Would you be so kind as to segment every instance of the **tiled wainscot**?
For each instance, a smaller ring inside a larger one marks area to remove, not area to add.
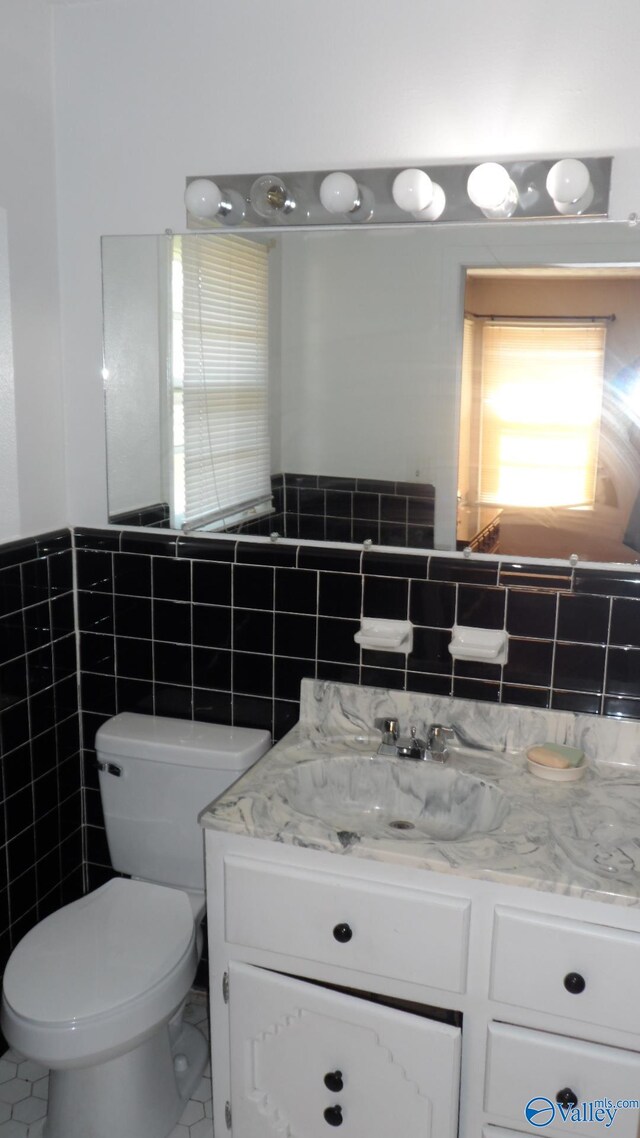
[[[77,671],[71,535],[65,530],[0,547],[0,741],[2,810],[0,814],[0,962],[3,967],[11,949],[33,924],[63,904],[81,895],[84,889],[81,772],[78,720]]]
[[[130,531],[84,529],[76,532],[82,718],[84,734],[88,869],[91,884],[98,884],[108,864],[91,743],[98,725],[115,712],[127,710],[266,728],[278,739],[298,720],[300,680],[313,678],[591,714],[640,718],[640,576],[635,570],[613,571],[395,553],[385,551]],[[448,650],[453,624],[507,629],[510,655],[506,666],[452,661]],[[362,615],[412,620],[415,644],[409,656],[362,650],[353,640]]]

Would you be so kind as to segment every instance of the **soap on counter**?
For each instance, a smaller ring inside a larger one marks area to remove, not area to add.
[[[565,745],[549,742],[531,747],[527,752],[527,758],[543,766],[562,769],[579,766],[583,762],[584,753],[581,749]]]

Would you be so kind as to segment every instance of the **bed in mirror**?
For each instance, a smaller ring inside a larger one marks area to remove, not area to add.
[[[640,304],[640,232],[622,223],[554,221],[540,224],[376,227],[103,237],[104,362],[110,521],[116,524],[346,542],[441,550],[463,549],[507,555],[631,563],[640,560]]]

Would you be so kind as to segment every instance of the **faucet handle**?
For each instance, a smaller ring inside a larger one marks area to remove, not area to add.
[[[429,728],[427,734],[427,747],[432,757],[437,757],[438,760],[444,762],[448,759],[449,755],[447,744],[455,740],[455,733],[451,728],[438,724],[432,724]]]
[[[461,728],[454,724],[448,727],[438,724],[434,724],[429,728],[428,739],[431,743],[432,738],[444,740],[448,743],[458,747],[470,750],[484,752],[490,752],[496,749],[489,745],[481,743],[474,740]]]
[[[440,724],[433,724],[428,728],[427,737],[428,745],[431,747],[438,740],[443,743],[451,742],[455,740],[456,735],[454,729]]]
[[[394,745],[398,739],[399,733],[399,721],[391,717],[374,718],[374,727],[382,732],[382,743],[388,745]]]

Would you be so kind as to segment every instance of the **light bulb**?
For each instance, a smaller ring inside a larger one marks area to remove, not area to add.
[[[335,214],[345,214],[358,209],[361,203],[358,184],[352,176],[343,172],[335,172],[326,176],[321,183],[319,194],[321,203],[328,212]]]
[[[587,189],[583,195],[575,201],[567,202],[554,201],[555,210],[562,215],[580,215],[587,211],[592,204],[595,191],[590,181]]]
[[[268,220],[288,215],[296,209],[296,203],[283,181],[277,175],[263,175],[256,179],[252,185],[249,196],[251,204],[255,212],[261,217]]]
[[[189,213],[198,220],[213,220],[217,218],[223,201],[223,196],[217,184],[210,179],[204,178],[197,178],[189,183],[184,194],[184,202]]]
[[[446,196],[444,190],[439,184],[432,182],[433,195],[430,204],[421,210],[412,210],[413,218],[424,221],[433,221],[438,220],[444,211],[446,204]]]
[[[557,212],[564,214],[580,214],[589,208],[593,201],[594,191],[587,166],[578,159],[563,159],[553,165],[549,171],[546,182],[547,191],[553,200]]]
[[[367,186],[359,185],[352,176],[343,172],[335,172],[325,176],[321,183],[319,194],[321,203],[326,210],[332,214],[345,216],[349,221],[361,223],[370,221],[373,216],[375,203],[372,191]]]
[[[433,183],[428,174],[422,170],[412,168],[403,170],[395,177],[392,187],[392,194],[394,202],[401,210],[412,213],[423,211],[430,206],[433,198]]]
[[[470,174],[467,184],[467,190],[470,200],[490,219],[508,218],[514,213],[518,205],[518,192],[506,169],[498,163],[489,162],[478,165]]]
[[[550,196],[555,202],[568,203],[576,201],[584,195],[588,188],[590,181],[590,177],[588,169],[584,163],[576,159],[564,159],[554,164],[549,171],[546,181],[547,190]]]
[[[190,182],[185,191],[184,199],[187,210],[192,217],[201,221],[220,221],[227,225],[235,225],[240,223],[246,215],[245,201],[240,193],[234,190],[221,190],[213,180],[206,178],[199,178]]]

